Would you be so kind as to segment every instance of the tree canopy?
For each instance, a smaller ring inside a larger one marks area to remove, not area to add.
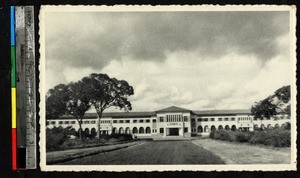
[[[131,110],[132,108],[131,104],[128,99],[128,96],[133,95],[134,93],[133,87],[129,85],[126,81],[122,80],[118,80],[114,78],[109,78],[108,75],[104,74],[94,74],[94,73],[89,76],[82,79],[82,82],[85,83],[85,89],[88,93],[91,102],[95,108],[98,114],[98,115],[104,111],[106,109],[113,106],[124,110],[127,111]]]
[[[56,86],[48,91],[46,97],[46,118],[48,119],[52,119],[57,118],[65,114],[66,112],[66,104],[69,99],[69,90],[67,85],[64,84],[60,84]]]
[[[91,103],[94,107],[95,108],[98,115],[99,121],[100,121],[103,111],[108,108],[113,107],[119,108],[128,111],[132,109],[131,103],[128,99],[129,96],[134,94],[134,90],[132,86],[129,85],[127,81],[122,80],[118,80],[114,78],[110,78],[108,75],[104,74],[97,74],[93,73],[88,76],[83,78],[82,81],[83,82],[85,87],[86,87],[85,90],[88,94]],[[100,136],[100,130],[98,130],[98,136],[99,138]],[[98,129],[100,128],[100,122],[98,122]]]
[[[251,107],[251,112],[254,116],[254,118],[258,118],[262,119],[264,118],[268,118],[268,119],[276,115],[281,114],[286,114],[290,116],[290,86],[283,86],[274,92],[274,94],[268,97],[267,98],[255,103],[256,104]]]
[[[100,128],[100,121],[103,111],[108,108],[113,107],[119,108],[128,111],[132,109],[131,103],[128,99],[129,96],[134,94],[133,87],[129,85],[126,81],[122,80],[118,80],[115,78],[111,78],[105,74],[99,74],[93,73],[88,76],[83,78],[77,82],[72,82],[66,85],[64,84],[60,84],[49,90],[46,97],[46,119],[57,118],[65,114],[71,115],[78,120],[79,126],[81,131],[81,124],[85,113],[93,106],[94,106],[98,115],[98,129]],[[100,134],[100,130],[98,130],[98,135]]]

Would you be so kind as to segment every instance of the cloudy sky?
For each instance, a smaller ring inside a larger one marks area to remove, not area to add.
[[[289,51],[290,47],[289,35],[289,12],[280,11],[256,12],[205,12],[200,12],[65,12],[46,12],[45,20],[46,38],[46,68],[47,90],[60,83],[66,83],[79,80],[91,73],[105,73],[112,77],[128,81],[134,88],[135,94],[130,98],[134,111],[151,111],[174,105],[194,110],[211,109],[248,109],[256,101],[263,99],[282,86],[291,84],[291,64]]]

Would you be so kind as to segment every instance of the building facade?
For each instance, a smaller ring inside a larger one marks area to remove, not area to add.
[[[103,114],[100,120],[100,124],[97,114],[91,113],[87,113],[83,119],[82,126],[83,131],[88,134],[97,134],[99,124],[100,126],[100,133],[103,134],[124,133],[131,134],[136,138],[163,138],[174,137],[189,138],[197,135],[204,136],[208,136],[211,131],[224,129],[225,130],[247,130],[252,131],[256,128],[268,129],[275,128],[284,127],[290,120],[289,116],[285,115],[277,116],[273,118],[260,120],[261,119],[256,119],[250,114],[250,110],[216,110],[194,111],[173,106],[153,112],[126,112],[104,113]],[[57,126],[66,127],[70,126],[77,132],[79,129],[78,121],[71,117],[66,116],[56,119],[46,119],[47,128],[59,127]]]

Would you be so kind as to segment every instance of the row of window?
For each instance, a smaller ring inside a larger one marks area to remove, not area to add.
[[[182,116],[180,115],[167,115],[166,120],[166,122],[182,122]],[[215,118],[198,118],[197,122],[215,121]],[[150,119],[144,119],[146,120],[141,119],[139,120],[134,120],[131,122],[136,123],[150,123]],[[75,121],[58,121],[58,124],[74,124],[77,122]],[[218,121],[235,121],[235,118],[218,118],[217,122]],[[130,123],[130,120],[113,120],[113,123]],[[238,120],[241,121],[245,121],[250,120],[250,117],[239,117]],[[83,124],[94,124],[97,122],[95,121],[83,121]],[[109,120],[101,120],[100,123],[111,123],[111,121]],[[187,116],[183,116],[183,121],[188,121],[188,120]],[[164,118],[162,117],[160,117],[160,122],[164,122]],[[50,124],[56,124],[56,121],[50,121]],[[156,123],[156,119],[153,119],[152,122],[155,123]],[[49,121],[47,121],[47,125],[49,125]]]
[[[239,117],[238,120],[241,121],[249,121],[250,119],[250,117]]]
[[[199,122],[214,121],[215,121],[215,118],[198,118],[197,122],[198,121]],[[235,118],[233,117],[231,118],[218,118],[217,122],[218,121],[235,121]]]
[[[182,122],[182,121],[186,122],[188,121],[188,117],[186,116],[183,117],[183,119],[182,119],[182,115],[166,115],[166,122]],[[160,117],[159,120],[160,122],[164,122],[164,118],[162,117]]]
[[[58,125],[59,124],[76,124],[76,121],[58,121]],[[97,122],[95,121],[83,121],[83,124],[94,124]],[[46,124],[49,125],[49,124],[54,125],[57,123],[56,121],[47,121]]]
[[[150,123],[150,119],[146,119],[146,120],[141,119],[139,120],[134,120],[131,122],[136,123],[145,123],[143,122],[147,123]],[[113,120],[113,123],[130,123],[130,120]],[[156,121],[156,119],[153,119],[152,122],[155,123]]]

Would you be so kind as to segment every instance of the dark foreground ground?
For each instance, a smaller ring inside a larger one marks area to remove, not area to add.
[[[102,153],[72,160],[67,162],[60,163],[66,165],[115,165],[150,164],[224,164],[224,161],[210,152],[201,147],[197,146],[189,141],[152,141],[142,144],[114,151]]]

